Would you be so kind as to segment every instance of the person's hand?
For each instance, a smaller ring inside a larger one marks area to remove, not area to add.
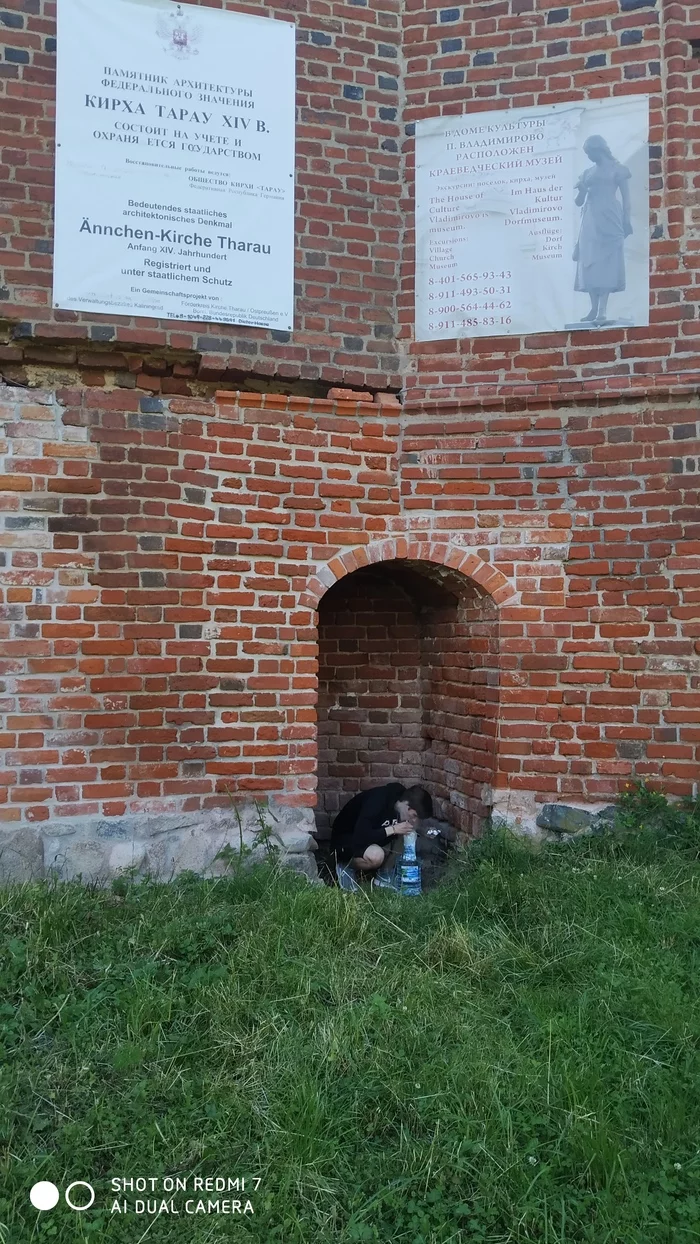
[[[393,833],[403,835],[413,831],[415,827],[408,820],[403,822],[397,822],[390,827]]]

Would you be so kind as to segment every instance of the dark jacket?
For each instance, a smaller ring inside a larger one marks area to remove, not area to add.
[[[395,809],[395,803],[405,795],[406,788],[400,783],[395,782],[360,792],[351,798],[336,815],[331,832],[331,849],[335,851],[338,859],[345,863],[354,856],[362,856],[368,845],[375,844],[387,849],[395,841],[395,836],[387,835],[381,823],[399,819]]]

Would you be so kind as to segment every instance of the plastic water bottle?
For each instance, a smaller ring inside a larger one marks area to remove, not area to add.
[[[418,896],[422,893],[420,864],[416,852],[416,832],[412,831],[404,835],[404,844],[403,853],[399,865],[400,893],[405,896]]]

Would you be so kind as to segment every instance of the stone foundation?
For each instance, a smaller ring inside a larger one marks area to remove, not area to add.
[[[536,842],[569,842],[579,837],[603,832],[613,823],[615,807],[609,803],[573,801],[562,803],[538,803],[530,792],[502,790],[493,792],[492,819],[493,826],[504,825],[517,836],[527,838]]]
[[[219,808],[206,812],[149,816],[143,815],[70,821],[56,821],[3,834],[0,843],[0,880],[19,882],[51,877],[67,881],[82,876],[82,881],[105,884],[128,868],[135,868],[137,877],[149,874],[158,881],[167,881],[186,869],[205,877],[223,876],[230,866],[216,855],[228,844],[237,853],[241,842],[252,851],[251,859],[264,858],[267,849],[261,839],[261,820],[253,800],[229,809]],[[310,881],[319,881],[313,853],[317,846],[311,835],[314,815],[309,808],[282,806],[270,799],[266,808],[259,804],[264,821],[271,827],[270,842],[279,848],[279,863],[307,876]]]

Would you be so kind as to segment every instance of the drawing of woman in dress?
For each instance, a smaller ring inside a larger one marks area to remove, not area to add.
[[[594,322],[598,325],[607,323],[606,314],[609,294],[625,290],[626,285],[624,251],[624,239],[633,232],[630,218],[629,169],[615,159],[606,141],[600,135],[593,135],[584,142],[583,149],[593,164],[583,173],[576,184],[576,205],[582,207],[579,237],[573,255],[577,265],[574,289],[589,294],[591,305],[589,313],[582,317],[582,321]]]

